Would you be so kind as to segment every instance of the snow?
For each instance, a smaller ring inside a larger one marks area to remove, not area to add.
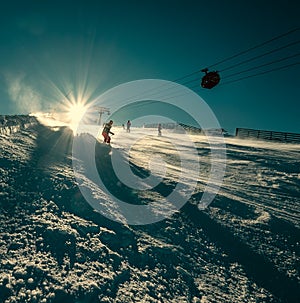
[[[300,188],[299,145],[226,138],[226,170],[223,182],[212,203],[202,211],[197,207],[207,187],[211,170],[211,147],[205,137],[198,135],[188,135],[183,141],[182,134],[164,130],[162,137],[158,137],[156,129],[131,128],[131,134],[115,126],[111,149],[101,143],[96,144],[96,163],[101,177],[106,186],[107,194],[82,169],[79,184],[74,173],[72,159],[73,132],[63,124],[43,121],[48,124],[33,123],[32,117],[22,118],[22,124],[6,115],[5,120],[16,127],[13,132],[3,131],[0,135],[0,174],[0,301],[8,303],[17,302],[227,302],[300,302],[299,290]],[[188,192],[188,185],[195,181],[195,187],[186,203],[180,208],[166,214],[164,207],[160,208],[163,219],[149,225],[130,225],[113,201],[112,195],[129,203],[144,205],[148,203],[154,204],[174,190],[179,182],[183,184],[180,190],[182,196]],[[124,184],[122,175],[115,174],[119,166],[113,167],[111,160],[115,152],[123,159],[130,159],[130,174],[138,177],[137,182]],[[85,187],[95,198],[95,203],[102,204],[108,213],[115,217],[115,221],[96,211],[83,196],[80,187]],[[76,137],[94,141],[99,132],[98,127],[89,127]],[[181,154],[186,156],[187,166],[181,171]],[[199,165],[196,169],[193,165],[197,160]],[[109,168],[104,175],[100,171]]]
[[[11,134],[27,128],[38,123],[36,117],[32,116],[22,115],[17,115],[15,116],[9,116],[8,118],[5,116],[0,116],[0,134],[5,135],[9,135]]]

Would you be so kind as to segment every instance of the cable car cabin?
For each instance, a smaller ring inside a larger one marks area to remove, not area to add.
[[[210,89],[217,85],[220,81],[220,76],[218,72],[216,71],[214,71],[208,72],[208,69],[203,69],[205,70],[201,70],[206,73],[205,74],[202,78],[201,85],[204,88]]]

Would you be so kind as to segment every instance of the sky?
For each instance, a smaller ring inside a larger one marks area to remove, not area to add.
[[[300,30],[220,64],[214,64],[299,27],[300,1],[235,1],[231,0],[221,1],[77,1],[6,1],[1,4],[0,15],[0,114],[24,114],[37,111],[60,111],[68,95],[90,102],[106,91],[120,84],[135,80],[148,79],[159,79],[173,81],[209,66],[220,72],[221,80],[220,84],[211,90],[200,88],[202,72],[175,82],[182,84],[190,80],[196,80],[184,85],[193,89],[211,108],[223,128],[233,133],[236,127],[293,132],[300,133],[299,117],[300,113],[300,65],[293,65],[300,61],[300,57],[296,56],[300,51]],[[287,68],[230,83],[225,82],[286,65],[292,65]],[[279,62],[259,68],[257,66],[280,60]],[[251,72],[234,75],[240,72],[254,67]],[[254,58],[268,52],[272,53],[254,60]],[[253,58],[248,63],[240,63]],[[165,97],[170,92],[164,91]],[[232,78],[225,77],[234,74]]]

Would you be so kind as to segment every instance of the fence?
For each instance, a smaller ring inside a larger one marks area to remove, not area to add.
[[[260,130],[241,128],[236,128],[236,137],[243,138],[253,138],[263,140],[269,140],[283,142],[300,143],[300,134],[295,133],[283,132],[274,131]]]

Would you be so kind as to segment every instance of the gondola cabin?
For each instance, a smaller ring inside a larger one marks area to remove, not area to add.
[[[205,74],[202,78],[201,83],[201,85],[203,88],[210,89],[216,86],[220,81],[220,76],[218,72],[217,71],[213,71],[209,72],[208,71],[207,67],[206,69],[201,70],[206,73]]]

